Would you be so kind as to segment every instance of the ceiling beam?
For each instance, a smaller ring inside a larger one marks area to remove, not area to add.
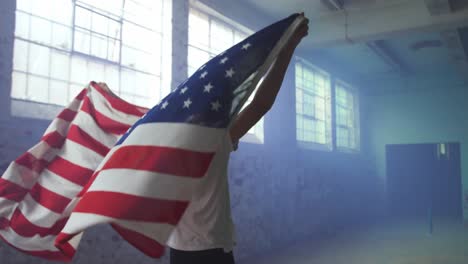
[[[458,30],[454,29],[448,29],[440,32],[441,37],[447,49],[450,59],[455,66],[458,72],[462,78],[466,81],[468,80],[468,57],[465,50]],[[464,0],[425,0],[427,7],[431,14],[431,15],[436,16],[444,14],[448,14],[457,10],[462,10],[464,9],[463,5],[468,1]]]
[[[392,68],[399,74],[404,76],[410,73],[409,69],[396,55],[386,43],[382,40],[378,40],[374,41],[368,41],[366,44],[368,48],[369,48],[388,65]],[[322,0],[322,3],[326,5],[330,10],[341,10],[347,13],[347,11],[344,7],[344,5],[341,0]]]
[[[409,68],[395,53],[385,42],[384,40],[379,40],[375,41],[371,41],[366,43],[367,47],[369,48],[377,55],[386,63],[391,67],[399,74],[403,76],[409,75],[411,72]]]
[[[450,57],[452,61],[456,66],[457,70],[465,81],[468,81],[468,57],[465,51],[459,32],[456,30],[447,30],[440,33],[444,42]]]
[[[344,11],[340,10],[315,18],[310,18],[309,29],[311,37],[304,41],[308,48],[317,48],[328,47],[335,45],[345,44],[351,42],[364,42],[391,38],[392,36],[423,31],[439,31],[453,29],[464,26],[468,26],[468,9],[464,9],[449,13],[436,15],[432,15],[427,6],[425,0],[413,0],[409,1],[385,2],[363,9],[352,9]]]
[[[446,14],[451,12],[451,8],[450,1],[448,0],[425,0],[426,5],[431,15],[435,15]]]

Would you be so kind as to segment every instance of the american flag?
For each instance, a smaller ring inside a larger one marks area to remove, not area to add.
[[[75,253],[83,232],[88,228],[97,224],[108,223],[127,241],[149,256],[160,257],[164,252],[165,243],[191,201],[193,187],[206,173],[231,122],[262,77],[268,70],[303,18],[296,14],[265,28],[217,56],[201,67],[195,73],[137,121],[133,119],[143,112],[136,110],[126,115],[111,116],[95,113],[94,120],[98,116],[105,120],[126,119],[126,126],[118,126],[118,132],[126,131],[111,148],[112,141],[103,136],[99,139],[95,137],[93,131],[86,133],[87,137],[71,146],[61,148],[71,153],[65,171],[76,170],[75,151],[79,160],[91,160],[94,170],[87,168],[85,177],[76,177],[80,187],[71,191],[61,186],[56,178],[54,185],[38,187],[48,195],[32,195],[35,186],[17,186],[27,193],[26,197],[16,197],[13,192],[0,190],[0,198],[18,204],[35,202],[20,212],[20,216],[30,222],[28,216],[40,207],[37,213],[37,229],[27,232],[21,227],[14,228],[12,222],[13,213],[1,214],[5,219],[0,235],[16,248],[38,256],[69,261]],[[10,183],[12,178],[21,179],[23,172],[18,170],[13,173],[7,171],[1,179]],[[45,158],[37,179],[41,179],[52,163]],[[65,172],[53,175],[61,179],[69,177]],[[100,149],[94,145],[104,142],[109,143]],[[69,128],[68,134],[81,134]],[[23,238],[29,238],[37,242],[24,242]],[[60,194],[66,199],[53,200]],[[50,220],[50,215],[56,217],[55,221]],[[47,227],[48,232],[43,232],[42,227]],[[128,126],[131,121],[136,121],[132,126]],[[84,148],[87,152],[79,153]]]

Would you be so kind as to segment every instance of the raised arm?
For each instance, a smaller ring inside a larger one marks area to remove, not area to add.
[[[278,56],[275,62],[265,76],[263,80],[260,84],[254,97],[252,102],[242,111],[238,115],[234,121],[230,129],[230,133],[232,142],[236,142],[244,135],[270,110],[275,100],[283,81],[287,69],[295,49],[302,39],[304,37],[308,34],[308,21],[306,18],[303,23],[298,28],[286,46]]]

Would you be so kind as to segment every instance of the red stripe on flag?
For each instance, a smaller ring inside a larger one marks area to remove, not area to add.
[[[41,138],[41,140],[45,142],[50,146],[54,148],[58,148],[62,147],[64,140],[65,142],[65,137],[56,131],[49,133]]]
[[[7,180],[0,178],[0,197],[10,200],[18,202],[22,200],[29,190],[21,186],[17,184]]]
[[[73,120],[77,114],[77,112],[75,111],[73,111],[67,108],[65,108],[65,109],[61,111],[59,115],[58,114],[57,118],[70,122],[73,121]]]
[[[85,147],[94,151],[102,156],[104,156],[108,153],[110,149],[95,139],[79,127],[73,124],[70,128],[69,132],[68,133],[67,138]]]
[[[125,220],[131,220],[164,223],[175,225],[178,223],[188,204],[189,203],[185,201],[165,200],[138,196],[114,192],[94,191],[85,193],[75,208],[73,212],[91,213],[115,218]]]
[[[191,151],[175,148],[152,146],[123,146],[115,151],[103,167],[102,170],[108,169],[119,168],[145,170],[154,172],[195,178],[199,178],[204,176],[209,166],[214,155],[214,153],[207,153]]]
[[[68,220],[68,217],[61,219],[54,223],[54,225],[50,227],[43,227],[36,225],[28,220],[21,211],[17,208],[14,212],[9,222],[9,226],[18,234],[24,237],[32,237],[38,235],[42,237],[50,235],[58,235],[65,225]]]
[[[117,97],[112,96],[102,88],[95,82],[91,82],[91,85],[111,104],[112,108],[125,113],[139,117],[143,116],[149,109],[135,105],[129,103]]]
[[[34,156],[28,152],[26,152],[17,159],[14,162],[25,167],[35,172],[39,173],[46,167],[48,163],[46,160],[38,159]]]
[[[58,156],[50,163],[50,165],[46,168],[50,171],[72,182],[81,186],[85,186],[88,182],[94,171],[87,168],[82,167],[62,158]]]
[[[163,256],[164,252],[164,246],[152,239],[147,237],[140,233],[127,229],[116,224],[112,224],[111,226],[126,240],[132,245],[147,255],[154,258],[159,258]]]
[[[72,260],[72,256],[75,254],[76,250],[68,243],[61,245],[65,249],[61,251],[52,251],[48,250],[36,251],[30,251],[21,249],[13,245],[0,235],[0,238],[7,244],[13,248],[23,253],[38,257],[39,257],[50,260],[57,261],[69,262]]]
[[[80,101],[84,99],[88,91],[88,90],[89,89],[85,88],[74,98]]]
[[[105,132],[120,135],[124,134],[130,127],[129,125],[113,120],[96,110],[88,97],[85,97],[84,100],[81,111],[88,113],[96,122]]]
[[[36,183],[31,190],[30,194],[38,203],[54,212],[61,214],[69,203],[71,202],[71,199],[58,194],[43,187],[40,184]]]

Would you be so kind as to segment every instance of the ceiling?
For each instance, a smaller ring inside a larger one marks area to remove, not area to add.
[[[244,0],[273,19],[279,19],[288,14],[304,10],[310,21],[309,37],[302,42],[300,48],[305,54],[320,54],[339,68],[348,72],[365,93],[374,94],[396,88],[401,81],[410,80],[418,87],[418,80],[426,86],[429,82],[439,86],[442,79],[445,87],[433,87],[440,88],[468,86],[468,0],[287,0]],[[427,81],[432,79],[438,82]]]

